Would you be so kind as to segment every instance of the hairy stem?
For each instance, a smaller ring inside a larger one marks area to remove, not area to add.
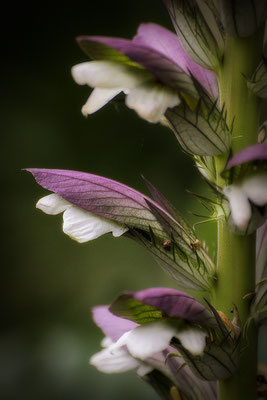
[[[261,44],[260,35],[258,34],[252,37],[244,39],[227,37],[224,61],[219,73],[219,78],[221,97],[221,106],[224,102],[227,112],[227,118],[229,126],[234,120],[232,147],[233,154],[242,149],[256,142],[259,122],[260,105],[258,98],[248,91],[245,76],[250,77],[258,64],[261,52]],[[249,300],[243,299],[246,294],[255,290],[255,234],[247,236],[239,236],[230,232],[226,222],[221,220],[218,225],[217,274],[217,282],[214,294],[214,300],[217,308],[231,318],[231,311],[234,303],[239,311],[243,328],[249,317]],[[257,345],[257,328],[251,323],[241,343],[241,354],[240,367],[236,374],[229,379],[219,383],[219,400],[256,400]],[[216,157],[217,179],[217,184],[222,187],[224,185],[224,181],[220,174],[224,167],[228,154]]]

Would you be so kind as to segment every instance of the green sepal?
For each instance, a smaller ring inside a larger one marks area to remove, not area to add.
[[[213,156],[194,156],[194,158],[196,165],[198,169],[202,175],[206,180],[207,181],[213,184],[216,184],[216,167],[215,160]]]
[[[208,2],[197,2],[194,0],[165,0],[166,5],[173,23],[174,27],[182,45],[186,51],[190,58],[205,68],[210,69],[215,69],[219,64],[222,58],[223,44],[223,39],[216,21],[216,17],[213,13],[213,8],[208,6]],[[220,36],[219,43],[216,41]],[[209,26],[210,22],[212,26]],[[215,30],[217,32],[211,32]]]
[[[78,38],[78,43],[80,47],[87,56],[95,60],[104,60],[117,62],[131,66],[134,66],[142,69],[141,65],[137,64],[124,54],[117,50],[102,43],[91,40],[88,37],[82,38]]]
[[[213,284],[213,279],[215,271],[214,263],[209,257],[205,249],[197,238],[194,231],[187,222],[183,219],[175,208],[152,184],[145,179],[145,181],[156,202],[163,208],[161,209],[147,198],[146,201],[149,208],[155,219],[154,223],[150,225],[148,230],[131,227],[125,235],[135,240],[150,252],[158,263],[169,276],[176,281],[179,287],[188,289],[199,290],[209,290]],[[168,213],[164,212],[165,209]]]
[[[176,347],[182,355],[188,365],[195,374],[201,379],[210,381],[226,379],[232,376],[237,371],[239,360],[239,344],[229,343],[227,339],[221,343],[217,343],[211,341],[207,343],[202,355],[193,355],[180,344],[178,340],[172,340],[171,345]]]
[[[207,339],[205,348],[202,354],[198,355],[193,355],[181,345],[180,341],[175,338],[172,339],[171,345],[177,349],[193,372],[201,379],[210,381],[226,379],[233,375],[236,371],[239,365],[240,349],[240,341],[241,335],[239,334],[236,338],[233,332],[229,331],[214,307],[206,300],[206,301],[214,316],[218,326],[214,329],[209,329],[209,335]]]
[[[256,311],[253,315],[255,322],[259,325],[267,325],[267,305],[265,305],[265,306]]]
[[[206,270],[205,266],[198,256],[195,255],[193,251],[185,246],[183,247],[177,244],[174,239],[160,240],[156,238],[152,231],[149,235],[135,229],[132,229],[124,235],[130,237],[146,248],[154,257],[156,261],[167,274],[174,280],[180,288],[195,290],[209,290],[213,284],[213,275]]]
[[[178,389],[177,389],[174,384],[171,380],[158,370],[154,369],[153,371],[143,376],[142,375],[142,379],[152,387],[156,392],[162,400],[180,400],[179,397],[175,399],[175,397],[173,397],[173,392],[175,387],[178,393],[179,393]]]
[[[260,98],[267,98],[267,63],[266,58],[262,59],[252,76],[250,80],[249,78],[247,81],[248,90],[249,89]]]
[[[183,150],[192,155],[203,156],[216,156],[228,152],[231,144],[231,131],[226,122],[226,118],[227,114],[225,110],[224,105],[220,111],[217,106],[217,101],[212,101],[207,94],[201,91],[197,106],[193,112],[183,100],[180,105],[168,110],[165,114],[167,120],[177,139]]]
[[[113,314],[122,318],[128,319],[139,324],[142,324],[155,321],[162,319],[162,312],[156,308],[149,305],[145,304],[141,301],[135,299],[131,296],[126,294],[122,294],[117,297],[113,302],[109,308],[109,309]]]

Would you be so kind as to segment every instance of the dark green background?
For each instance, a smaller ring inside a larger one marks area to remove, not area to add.
[[[47,399],[76,400],[155,399],[154,393],[132,373],[121,375],[103,375],[88,365],[88,358],[100,348],[101,333],[90,320],[90,309],[93,305],[109,303],[117,293],[125,289],[138,290],[153,286],[175,286],[142,248],[124,238],[114,239],[108,235],[90,243],[79,245],[61,232],[62,216],[47,216],[35,208],[36,201],[47,193],[35,183],[32,177],[20,169],[28,167],[75,169],[103,175],[125,183],[142,191],[146,191],[140,175],[144,174],[182,211],[205,212],[185,190],[202,191],[204,185],[191,160],[184,155],[171,132],[161,126],[148,124],[124,106],[109,105],[102,110],[86,119],[81,114],[80,109],[89,94],[89,88],[75,85],[70,74],[71,65],[87,60],[74,41],[79,34],[95,34],[132,37],[139,23],[153,21],[171,28],[167,13],[161,1],[148,0],[144,1],[107,1],[89,2],[77,1],[69,5],[59,2],[41,3],[31,6],[9,4],[3,19],[7,22],[2,32],[3,46],[1,115],[2,135],[1,158],[2,164],[2,217],[3,235],[1,304],[2,308],[0,346],[0,399]],[[214,223],[198,230],[201,237],[205,236],[213,252],[215,234]],[[188,214],[188,219],[198,221]]]

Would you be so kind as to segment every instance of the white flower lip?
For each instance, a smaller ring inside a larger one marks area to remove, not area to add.
[[[144,360],[152,356],[157,353],[162,351],[166,349],[170,342],[172,338],[178,330],[165,322],[159,321],[161,322],[155,321],[157,322],[152,322],[141,325],[130,331],[129,331],[122,335],[120,339],[113,345],[112,350],[120,347],[126,345],[128,349],[130,354],[134,357],[139,359]]]
[[[116,89],[110,88],[112,89],[106,88],[95,88],[92,92],[87,101],[83,106],[82,109],[82,114],[85,116],[89,115],[97,111],[103,107],[123,90],[123,88],[114,88]]]
[[[247,196],[255,205],[259,206],[263,206],[267,204],[267,174],[257,174],[257,175],[249,177],[245,180],[242,186],[243,189]]]
[[[167,87],[154,84],[155,85],[141,85],[130,91],[126,98],[126,105],[130,108],[135,110],[139,116],[148,121],[154,123],[159,122],[168,108],[172,108],[179,104],[180,100],[177,93],[173,90]]]
[[[112,89],[124,87],[130,89],[140,85],[144,82],[151,79],[151,75],[146,71],[140,68],[133,67],[112,61],[91,61],[78,64],[72,67],[72,75],[76,83],[83,85],[87,84],[89,86],[93,88],[97,87],[98,88]]]
[[[230,204],[231,214],[233,222],[238,229],[245,231],[249,223],[252,216],[252,212],[251,208],[250,201],[257,206],[265,206],[267,203],[267,174],[256,174],[246,178],[241,183],[237,184],[233,184],[229,186],[224,186],[223,191],[228,200]]]
[[[55,215],[63,212],[63,232],[80,243],[83,243],[97,238],[107,233],[112,233],[114,237],[120,236],[129,229],[124,225],[90,213],[73,205],[56,194],[53,193],[39,200],[36,206],[47,214]]]
[[[245,230],[248,224],[251,217],[251,207],[248,200],[246,193],[241,189],[243,188],[236,185],[234,185],[224,187],[223,191],[225,195],[229,201],[230,205],[232,219],[235,226],[242,230]]]
[[[179,332],[176,336],[180,341],[183,347],[187,349],[191,354],[196,355],[200,355],[202,354],[206,344],[206,341],[207,333],[199,329],[195,328],[190,329]]]
[[[137,327],[132,330],[125,333],[121,336],[119,340],[110,347],[110,351],[115,351],[119,348],[126,346],[130,354],[135,358],[137,358],[143,361],[164,350],[168,347],[171,341],[172,337],[177,337],[180,341],[183,347],[184,347],[194,355],[200,355],[202,354],[206,344],[206,339],[207,333],[201,329],[195,328],[188,328],[180,330],[165,321],[153,321],[155,322],[146,323]]]
[[[113,61],[92,61],[75,65],[72,69],[72,75],[77,84],[84,85],[86,84],[94,89],[86,102],[81,109],[84,116],[91,114],[99,110],[121,92],[126,93],[126,104],[129,108],[134,109],[141,118],[153,123],[159,122],[168,108],[172,108],[180,104],[180,100],[176,91],[166,86],[157,83],[147,71],[140,68],[127,66]]]
[[[126,348],[119,348],[111,352],[109,347],[108,347],[95,354],[90,358],[89,363],[94,366],[100,371],[106,373],[119,373],[128,371],[132,369],[138,368],[140,366],[140,362],[132,357],[129,353]]]

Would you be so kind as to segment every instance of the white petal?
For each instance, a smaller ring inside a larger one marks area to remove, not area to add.
[[[139,361],[134,359],[125,348],[120,348],[115,351],[111,352],[109,348],[106,348],[92,356],[90,360],[90,364],[94,365],[99,371],[106,373],[118,373],[126,371],[137,368],[141,365]]]
[[[87,101],[82,108],[82,112],[84,116],[86,116],[95,112],[102,108],[104,106],[111,100],[120,93],[123,89],[123,88],[108,89],[102,88],[97,88],[92,91],[92,92]]]
[[[124,88],[126,89],[135,87],[145,81],[150,79],[151,75],[143,69],[126,65],[112,61],[90,61],[92,62],[87,62],[76,65],[72,68],[72,75],[77,84],[84,85],[86,84],[94,88]]]
[[[102,347],[106,348],[112,345],[113,343],[114,345],[114,343],[111,338],[110,338],[106,336],[102,339],[101,343],[101,347]]]
[[[73,206],[65,211],[63,215],[63,231],[73,239],[77,240],[80,243],[86,242],[97,238],[103,234],[111,232],[114,237],[118,237],[127,231],[128,229],[125,225],[109,220],[99,216],[94,215],[77,207]]]
[[[142,363],[137,370],[137,374],[141,377],[142,377],[153,371],[154,368],[151,366],[145,363]]]
[[[242,189],[243,189],[247,196],[255,205],[259,206],[263,206],[267,204],[267,176],[266,174],[262,175],[256,175],[249,177],[245,179],[242,185]]]
[[[66,210],[67,208],[72,207],[72,205],[58,195],[53,193],[49,195],[42,198],[37,202],[36,207],[37,208],[41,210],[47,214],[54,215],[56,215]]]
[[[180,103],[180,101],[177,93],[169,87],[158,84],[143,84],[130,91],[126,98],[126,103],[128,107],[135,110],[141,118],[153,123],[159,122],[168,108],[172,108]]]
[[[130,354],[134,357],[139,359],[144,360],[165,349],[166,349],[170,342],[172,337],[174,336],[177,331],[174,327],[162,321],[158,322],[146,323],[122,335],[120,339],[113,345],[115,349],[120,346],[127,345]]]
[[[231,213],[234,224],[241,230],[245,230],[250,220],[251,216],[251,207],[247,197],[247,194],[243,191],[241,187],[235,185],[232,185],[224,187],[223,191],[225,195],[228,199],[230,204]]]
[[[206,339],[207,333],[199,329],[190,329],[182,331],[175,335],[180,341],[183,347],[185,347],[191,353],[195,355],[199,355],[202,354],[206,344]]]

